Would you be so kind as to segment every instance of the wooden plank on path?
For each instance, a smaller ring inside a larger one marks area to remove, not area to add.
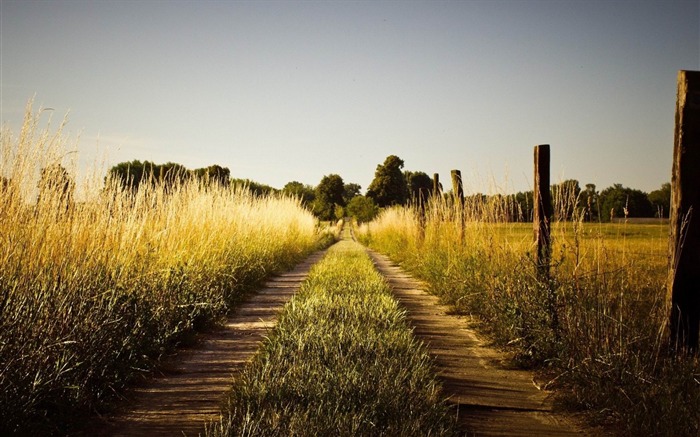
[[[242,371],[245,365],[257,351],[264,337],[275,324],[278,315],[284,305],[296,292],[312,266],[321,259],[325,251],[313,254],[293,269],[270,279],[260,291],[235,310],[222,329],[207,335],[193,348],[180,351],[166,366],[160,375],[128,391],[124,409],[110,417],[106,417],[79,435],[124,436],[196,436],[204,431],[205,423],[219,419],[222,406],[236,374]]]
[[[470,326],[468,319],[448,314],[450,308],[439,304],[438,298],[425,292],[425,285],[408,275],[385,256],[368,250],[377,268],[387,279],[397,299],[406,310],[408,319],[414,328],[415,335],[426,343],[435,360],[439,378],[450,401],[458,410],[459,422],[468,436],[572,436],[591,435],[591,430],[581,430],[570,418],[553,412],[551,398],[548,393],[537,388],[529,371],[506,369],[502,364],[505,358],[503,354],[486,346]]]

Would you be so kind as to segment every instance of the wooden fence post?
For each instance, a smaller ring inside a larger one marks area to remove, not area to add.
[[[454,207],[456,212],[459,226],[459,237],[460,245],[464,243],[464,194],[461,174],[460,170],[451,170],[451,177],[453,188]]]
[[[464,206],[464,194],[461,174],[460,170],[451,170],[451,176],[453,188],[453,193],[455,200],[459,201],[460,205]]]
[[[432,195],[437,197],[440,196],[442,190],[440,184],[439,179],[439,175],[438,173],[434,173],[433,178],[433,188]]]
[[[553,212],[550,190],[550,145],[539,145],[534,147],[534,215],[533,220],[534,236],[537,247],[535,255],[535,262],[539,276],[543,279],[547,279],[549,275],[549,271],[551,256],[551,219]]]
[[[671,345],[678,351],[685,350],[691,353],[697,353],[700,324],[700,170],[700,101],[700,71],[680,71],[677,76],[677,102],[676,106],[672,179],[672,194],[670,216],[670,261],[668,291],[671,297],[671,308],[670,323]]]

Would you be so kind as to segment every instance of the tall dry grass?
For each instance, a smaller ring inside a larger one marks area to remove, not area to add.
[[[548,376],[549,386],[562,388],[560,400],[568,406],[590,412],[592,420],[605,423],[625,435],[697,435],[700,428],[700,365],[697,359],[676,357],[669,353],[667,325],[669,310],[666,293],[668,226],[597,223],[584,222],[582,212],[575,209],[576,199],[569,194],[555,199],[558,220],[553,225],[553,260],[550,280],[539,279],[533,259],[534,247],[532,224],[512,223],[514,207],[508,196],[467,200],[464,210],[443,199],[433,199],[428,206],[424,222],[415,208],[398,208],[386,210],[374,221],[356,232],[362,241],[387,254],[430,284],[431,290],[462,313],[474,315],[496,343],[513,351],[516,361],[525,366],[533,366]]]
[[[40,128],[39,115],[32,114],[30,105],[19,136],[2,127],[0,173],[3,177],[0,195],[0,434],[32,431],[62,433],[67,419],[93,409],[196,328],[213,323],[253,285],[270,273],[291,265],[317,246],[319,235],[315,219],[297,200],[283,197],[253,197],[246,189],[203,185],[195,181],[173,187],[149,186],[134,192],[125,191],[114,181],[78,184],[83,198],[77,200],[72,187],[57,163],[70,170],[68,143],[62,129]],[[42,176],[41,169],[55,169]]]

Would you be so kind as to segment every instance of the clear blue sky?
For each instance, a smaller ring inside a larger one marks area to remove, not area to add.
[[[175,161],[192,169],[216,163],[230,168],[233,177],[250,178],[279,188],[292,179],[316,186],[324,174],[336,173],[366,189],[377,165],[392,153],[402,157],[407,169],[439,174],[447,182],[450,168],[461,169],[469,192],[499,189],[507,192],[531,188],[533,145],[551,143],[553,181],[574,178],[602,189],[616,182],[649,192],[670,179],[677,70],[700,70],[700,1],[613,1],[309,2],[155,1],[0,1],[1,120],[18,130],[25,103],[35,94],[35,106],[55,107],[54,122],[70,110],[68,132],[80,136],[81,162],[100,160],[106,150],[109,165],[128,160]]]

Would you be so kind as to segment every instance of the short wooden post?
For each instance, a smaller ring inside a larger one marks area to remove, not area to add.
[[[677,85],[677,100],[675,116],[675,124],[670,221],[670,264],[668,289],[671,299],[670,331],[672,347],[679,351],[683,350],[697,354],[700,325],[700,170],[700,102],[700,71],[682,71],[678,72]]]
[[[533,219],[534,237],[537,247],[535,255],[535,262],[539,276],[543,279],[549,278],[549,269],[551,257],[551,218],[553,214],[553,209],[551,201],[550,186],[550,145],[539,145],[534,147],[534,215]]]

